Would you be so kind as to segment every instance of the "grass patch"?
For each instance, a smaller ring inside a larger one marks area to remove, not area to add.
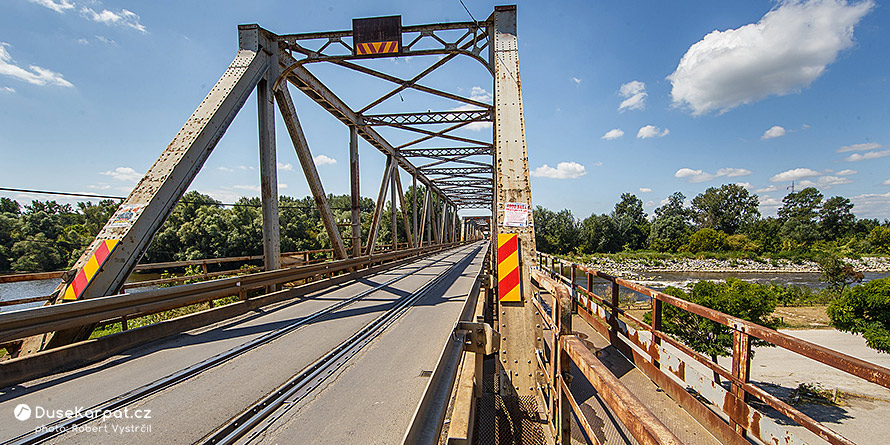
[[[819,383],[800,383],[796,389],[792,391],[789,397],[789,402],[793,405],[798,405],[803,403],[833,406],[837,406],[842,404],[840,397],[841,393],[837,389],[833,390],[829,390],[825,388]]]
[[[231,296],[207,302],[195,304],[157,313],[135,318],[128,321],[128,328],[132,329],[157,323],[163,321],[180,317],[186,315],[226,305],[239,301],[238,296]],[[90,338],[97,338],[123,331],[120,321],[95,328]]]

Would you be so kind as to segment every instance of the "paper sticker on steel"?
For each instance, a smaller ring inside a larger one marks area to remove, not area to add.
[[[497,255],[498,265],[498,301],[521,301],[522,297],[520,282],[519,256],[518,245],[518,238],[516,234],[498,234],[498,251]]]
[[[63,294],[63,300],[78,300],[87,286],[89,284],[119,243],[119,240],[111,239],[102,242],[90,258],[82,269],[78,271],[73,281],[68,285]]]

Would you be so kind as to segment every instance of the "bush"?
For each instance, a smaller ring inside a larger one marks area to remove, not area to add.
[[[831,302],[827,309],[827,313],[833,326],[842,331],[861,334],[866,340],[869,347],[876,350],[890,353],[890,278],[881,278],[852,288]]]
[[[710,228],[703,228],[691,235],[687,244],[682,247],[681,250],[693,253],[708,252],[717,252],[726,250],[727,246],[727,234]]]

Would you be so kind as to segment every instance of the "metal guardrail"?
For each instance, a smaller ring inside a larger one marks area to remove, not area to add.
[[[890,369],[788,335],[584,266],[539,253],[538,265],[566,290],[571,289],[571,296],[578,313],[633,362],[644,373],[723,443],[747,443],[746,433],[768,443],[783,443],[800,441],[795,435],[752,406],[749,399],[756,398],[831,444],[853,444],[853,442],[750,382],[751,336],[890,389]],[[660,330],[664,303],[731,328],[734,338],[731,370],[725,368]],[[647,324],[619,308],[619,291],[623,287],[651,298],[652,322]],[[691,359],[730,382],[730,389],[726,389],[688,364]],[[610,283],[610,294],[607,299],[593,293],[595,277]],[[688,387],[711,403],[706,405],[688,392]],[[575,284],[581,273],[586,279],[586,287]],[[621,320],[619,315],[634,323],[636,328]]]
[[[190,266],[202,266],[202,274],[129,282],[124,284],[123,289],[129,289],[152,286],[163,284],[179,283],[195,279],[207,279],[230,274],[234,272],[255,272],[264,269],[258,266],[245,269],[235,269],[213,272],[209,272],[207,266],[209,265],[262,260],[262,255],[230,257],[138,264],[133,271],[159,270],[185,267]],[[333,259],[333,249],[318,249],[316,250],[300,251],[281,253],[283,264],[298,262],[304,265],[328,261]],[[50,271],[52,272],[18,273],[0,275],[0,284],[50,279],[60,279],[66,271]],[[0,301],[0,307],[13,306],[24,304],[47,301],[54,296],[33,297]],[[391,244],[381,244],[376,252],[386,252],[391,251]],[[398,243],[397,249],[407,248],[408,243]],[[316,257],[321,254],[321,258]]]
[[[113,322],[119,319],[136,317],[221,298],[237,295],[245,300],[248,291],[282,285],[289,282],[327,275],[333,275],[422,254],[443,250],[461,244],[451,243],[436,246],[394,251],[349,259],[265,272],[136,293],[115,295],[54,305],[0,313],[0,344],[30,336],[97,323]]]

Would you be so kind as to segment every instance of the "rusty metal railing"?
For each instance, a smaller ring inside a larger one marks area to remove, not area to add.
[[[549,363],[538,356],[539,365],[544,371],[548,404],[548,423],[552,435],[558,439],[557,443],[566,444],[571,443],[569,420],[573,412],[588,438],[598,444],[598,436],[570,390],[571,377],[570,368],[573,362],[624,426],[640,444],[678,444],[682,443],[634,394],[630,392],[583,343],[572,331],[571,321],[572,295],[567,286],[539,270],[533,270],[533,277],[540,287],[547,290],[550,300],[542,304],[540,293],[532,301],[551,333]],[[549,305],[549,311],[545,310],[544,304]]]
[[[820,362],[839,370],[890,389],[890,369],[788,335],[584,266],[539,253],[538,258],[539,267],[566,288],[570,288],[577,313],[626,356],[645,374],[723,443],[747,444],[746,434],[766,443],[787,443],[800,441],[793,433],[765,415],[751,404],[752,398],[760,401],[831,444],[853,444],[853,442],[770,393],[751,383],[750,374],[752,337]],[[733,333],[732,365],[727,369],[660,330],[664,303],[731,328]],[[643,322],[619,308],[619,292],[621,287],[651,297],[652,323]],[[691,359],[730,382],[728,390],[689,365]],[[608,298],[599,297],[593,292],[595,278],[604,280],[611,285]],[[687,387],[711,403],[706,404],[689,392]],[[584,286],[576,284],[577,278],[586,278]],[[621,320],[619,316],[631,320],[636,328]]]

